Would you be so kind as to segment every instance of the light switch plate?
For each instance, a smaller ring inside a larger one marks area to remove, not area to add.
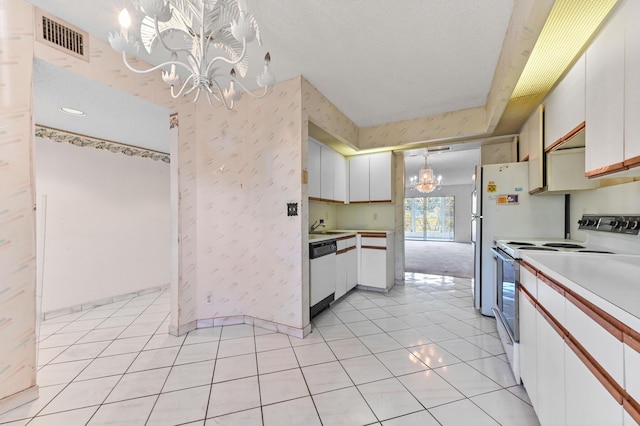
[[[298,203],[287,203],[287,216],[297,216],[298,214]]]

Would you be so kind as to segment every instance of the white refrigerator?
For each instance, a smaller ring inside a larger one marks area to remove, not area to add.
[[[495,261],[491,250],[495,239],[542,238],[564,238],[565,214],[565,195],[529,195],[528,190],[528,163],[522,162],[480,166],[476,167],[475,188],[472,194],[472,241],[474,245],[474,276],[473,289],[475,306],[484,315],[493,317],[492,309],[496,303]]]

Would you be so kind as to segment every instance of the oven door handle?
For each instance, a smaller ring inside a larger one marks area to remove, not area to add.
[[[496,247],[491,247],[490,249],[496,257],[499,257],[502,261],[511,265],[514,266],[516,261],[512,258],[510,256],[506,255],[501,251],[500,250],[495,248]]]

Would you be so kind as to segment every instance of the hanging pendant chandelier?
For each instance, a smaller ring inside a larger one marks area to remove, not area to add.
[[[422,168],[419,173],[418,178],[413,187],[420,192],[424,193],[428,193],[432,192],[437,189],[440,189],[442,181],[442,176],[435,177],[434,170],[429,166],[428,161],[428,157],[425,153],[424,160],[425,158],[424,164]]]
[[[266,52],[263,69],[256,80],[258,86],[264,89],[263,94],[255,95],[237,78],[246,78],[248,68],[247,45],[255,40],[261,46],[259,29],[254,17],[247,12],[246,0],[133,0],[135,10],[131,16],[125,8],[120,14],[121,32],[108,35],[111,48],[122,53],[124,65],[132,71],[138,73],[149,73],[162,68],[162,79],[171,86],[171,96],[176,98],[194,93],[194,104],[203,92],[212,106],[214,99],[230,110],[243,92],[257,98],[265,97],[269,87],[275,84],[275,78],[269,68],[270,54]],[[160,44],[170,55],[169,60],[151,68],[143,70],[134,69],[127,60],[127,54],[136,55],[141,43],[149,54]]]

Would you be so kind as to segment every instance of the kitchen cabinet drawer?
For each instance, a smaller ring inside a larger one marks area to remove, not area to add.
[[[615,337],[581,310],[569,300],[566,304],[566,318],[564,326],[567,330],[586,350],[613,378],[617,383],[623,383],[624,376],[622,360],[623,358],[623,344],[620,339]]]
[[[533,298],[537,298],[537,281],[536,272],[534,268],[525,263],[521,263],[520,268],[520,283],[529,293]]]

